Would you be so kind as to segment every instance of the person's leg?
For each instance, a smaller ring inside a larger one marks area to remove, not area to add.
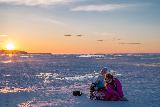
[[[112,97],[112,94],[108,92],[105,90],[104,91],[104,95],[106,95],[102,98],[105,99],[103,100],[110,101]]]
[[[120,99],[119,95],[116,94],[111,92],[112,93],[106,92],[105,95],[105,100],[114,101],[118,101]]]
[[[117,101],[121,99],[117,96],[113,95],[112,95],[113,96],[109,99],[112,101]]]

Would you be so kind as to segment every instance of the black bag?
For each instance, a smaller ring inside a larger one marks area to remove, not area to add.
[[[81,96],[82,94],[82,92],[78,91],[73,91],[73,96]]]

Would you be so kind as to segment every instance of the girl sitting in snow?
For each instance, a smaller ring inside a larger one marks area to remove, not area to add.
[[[123,99],[123,95],[122,86],[120,82],[117,78],[113,78],[113,77],[114,76],[109,73],[108,72],[105,76],[105,88],[103,90],[99,91],[95,91],[92,93],[95,99],[102,100],[113,101],[117,101]]]

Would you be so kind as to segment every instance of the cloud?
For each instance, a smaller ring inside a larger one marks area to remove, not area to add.
[[[104,4],[102,5],[84,5],[76,7],[71,9],[71,11],[84,11],[89,12],[94,11],[98,12],[111,11],[124,8],[129,7],[129,3],[128,5],[126,4]]]
[[[69,37],[74,36],[80,37],[84,36],[80,34],[76,35],[67,34],[63,36]]]
[[[127,44],[130,45],[140,45],[142,43],[138,43],[134,42],[136,43],[132,42],[134,43],[120,43],[118,44],[127,45]]]
[[[105,40],[96,40],[99,42],[103,42]]]
[[[80,35],[75,35],[78,37],[82,37],[84,35],[78,34]]]
[[[12,4],[17,5],[25,5],[29,6],[44,5],[50,5],[61,4],[65,4],[70,2],[73,0],[0,0],[0,3]]]
[[[63,36],[67,37],[71,37],[73,35],[69,34],[67,34]]]
[[[0,36],[1,37],[8,37],[8,35],[3,35],[5,34],[1,35]]]

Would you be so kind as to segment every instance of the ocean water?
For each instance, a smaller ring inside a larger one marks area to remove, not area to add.
[[[14,55],[12,56],[0,55],[0,107],[99,107],[97,106],[106,107],[104,106],[113,107],[160,107],[160,54],[115,54],[93,55],[58,55],[36,54],[29,54],[25,55]],[[124,95],[130,101],[98,101],[89,99],[89,87],[94,78],[98,75],[99,71],[103,67],[108,67],[113,74],[121,81],[123,87]],[[72,95],[72,91],[79,90],[83,93],[82,96],[76,97]]]

